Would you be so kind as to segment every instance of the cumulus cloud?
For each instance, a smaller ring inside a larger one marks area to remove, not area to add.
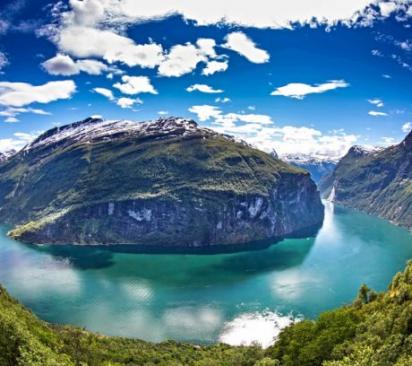
[[[50,113],[42,109],[34,108],[24,108],[8,107],[0,112],[0,116],[1,116],[5,117],[4,121],[10,123],[18,122],[19,120],[17,116],[23,113],[31,113],[41,115],[50,115]]]
[[[93,89],[95,92],[104,96],[110,100],[114,100],[115,98],[112,91],[106,88],[98,87],[97,87]]]
[[[373,105],[374,105],[379,108],[383,107],[384,106],[384,102],[380,99],[377,98],[373,99],[369,99],[368,102]]]
[[[207,62],[206,67],[202,70],[202,74],[206,76],[212,75],[218,72],[223,72],[227,70],[229,65],[227,60],[223,61],[217,61],[214,60]]]
[[[74,61],[70,56],[62,54],[57,54],[57,55],[49,59],[42,63],[42,67],[51,75],[58,75],[69,76],[79,74],[80,72],[84,72],[93,75],[100,75],[101,73],[109,70],[108,66],[100,61],[87,59]]]
[[[206,56],[213,58],[217,57],[216,51],[215,50],[216,42],[214,39],[206,38],[201,38],[196,41],[196,44],[200,52]]]
[[[249,123],[253,124],[268,125],[273,123],[270,116],[266,115],[258,114],[232,113],[223,113],[219,107],[210,105],[196,105],[189,108],[189,111],[197,115],[198,119],[203,122],[208,120],[213,119],[216,124],[224,125],[225,127],[232,126],[237,122]]]
[[[113,87],[119,89],[122,93],[130,95],[134,95],[136,94],[143,93],[158,94],[157,90],[153,86],[149,78],[145,76],[131,76],[125,75],[121,77],[122,83],[119,82],[114,84]]]
[[[396,2],[392,2],[391,1],[387,2],[381,2],[378,4],[380,11],[380,12],[383,17],[387,17],[391,15],[397,8],[398,4]]]
[[[302,83],[290,83],[286,85],[279,87],[270,94],[273,96],[283,96],[298,99],[303,99],[306,95],[323,93],[329,91],[339,88],[345,88],[349,86],[347,82],[343,80],[333,80],[322,84],[311,85]]]
[[[65,80],[63,81],[53,81],[37,86],[22,82],[0,82],[0,104],[5,106],[20,107],[34,103],[40,103],[44,104],[61,99],[70,99],[76,90],[76,84],[71,80]]]
[[[292,28],[295,23],[304,24],[323,24],[332,26],[340,22],[349,25],[357,24],[368,25],[376,18],[387,17],[397,10],[407,12],[407,3],[402,0],[387,1],[363,0],[338,0],[326,2],[322,0],[290,0],[285,2],[261,0],[234,2],[215,0],[204,2],[195,2],[191,0],[182,0],[173,2],[161,0],[142,0],[138,2],[134,0],[104,1],[90,0],[84,1],[72,0],[71,4],[78,22],[93,24],[103,20],[136,22],[140,22],[155,19],[164,18],[171,15],[180,14],[186,19],[194,21],[197,25],[207,25],[223,23],[231,25],[235,24],[248,27],[269,28],[279,29],[284,28]],[[378,2],[378,8],[370,8]]]
[[[194,84],[190,86],[185,90],[188,92],[198,91],[204,93],[208,93],[212,94],[217,93],[221,93],[225,92],[221,89],[215,89],[212,87],[208,85],[204,84]]]
[[[412,122],[407,122],[403,124],[401,130],[402,128],[402,132],[407,133],[409,133],[412,129]]]
[[[377,117],[382,116],[387,116],[388,114],[384,112],[376,111],[372,110],[367,113],[371,116]]]
[[[122,108],[130,108],[137,103],[140,104],[143,102],[138,98],[133,99],[131,98],[126,97],[122,97],[118,99],[117,98],[116,104]]]
[[[189,108],[189,112],[196,114],[199,120],[199,121],[203,122],[208,120],[211,118],[217,118],[221,115],[221,111],[218,107],[209,105],[196,105]]]
[[[14,150],[17,151],[19,150],[36,138],[40,133],[41,132],[35,133],[34,133],[17,132],[13,134],[13,137],[8,138],[0,139],[0,152],[6,152]]]
[[[269,53],[265,50],[258,48],[255,43],[242,32],[234,32],[227,35],[225,39],[226,43],[221,46],[236,52],[245,57],[251,62],[256,63],[264,63],[268,62],[270,58]]]
[[[200,105],[196,106],[192,106],[189,111],[196,114],[200,122],[208,122],[213,129],[221,133],[232,135],[249,143],[260,149],[270,152],[274,149],[281,155],[285,155],[298,153],[313,156],[322,159],[332,159],[336,160],[343,156],[354,143],[358,140],[358,136],[346,133],[342,130],[337,130],[326,133],[313,128],[289,125],[280,127],[276,125],[268,115],[256,114],[234,113],[224,113],[219,107],[210,105]]]
[[[57,39],[57,43],[60,50],[73,56],[82,58],[89,57],[100,57],[110,63],[117,62],[123,63],[130,67],[135,66],[139,66],[143,68],[153,68],[160,64],[163,59],[163,49],[161,45],[153,43],[143,44],[144,45],[137,44],[130,38],[117,34],[111,30],[105,30],[71,24],[63,27]]]
[[[192,44],[189,43],[184,45],[176,45],[172,47],[170,51],[166,56],[164,60],[160,65],[158,69],[159,75],[169,77],[179,77],[183,75],[191,72],[196,69],[197,65],[201,62],[207,62],[207,58],[205,54]]]

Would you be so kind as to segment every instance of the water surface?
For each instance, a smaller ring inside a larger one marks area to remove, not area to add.
[[[6,237],[6,228],[2,227],[0,233],[0,282],[18,299],[43,319],[53,322],[74,324],[107,334],[141,338],[152,341],[171,339],[203,343],[221,340],[230,343],[242,343],[256,339],[265,345],[269,344],[278,330],[293,318],[315,318],[323,311],[352,301],[362,282],[377,290],[385,290],[395,272],[403,269],[408,259],[412,257],[412,236],[406,231],[383,220],[327,203],[324,225],[315,238],[293,239],[284,240],[264,250],[229,254],[199,255],[173,255],[116,253],[99,249],[64,246],[28,246]]]

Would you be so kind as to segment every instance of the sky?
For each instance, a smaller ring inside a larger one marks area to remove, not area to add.
[[[268,152],[275,150],[281,155],[296,154],[328,159],[339,159],[352,145],[385,146],[400,142],[412,127],[412,0],[332,0],[290,0],[286,1],[248,0],[168,0],[83,0],[57,1],[35,0],[2,0],[0,6],[0,152],[21,148],[39,134],[52,127],[78,121],[91,116],[101,116],[106,119],[151,120],[161,117],[174,116],[195,119],[200,125],[238,137]]]

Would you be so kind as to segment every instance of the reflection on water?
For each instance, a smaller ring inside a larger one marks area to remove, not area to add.
[[[286,239],[264,250],[227,254],[201,255],[168,255],[121,253],[94,248],[86,248],[67,246],[27,246],[7,238],[4,227],[0,233],[0,281],[20,300],[40,316],[49,321],[75,324],[108,334],[136,337],[156,341],[174,339],[198,342],[212,342],[220,339],[230,343],[248,343],[256,339],[267,345],[282,327],[296,317],[315,317],[322,311],[352,301],[361,283],[365,283],[378,290],[383,290],[396,272],[404,267],[406,260],[412,257],[412,236],[406,231],[376,218],[326,203],[326,214],[323,226],[315,238]]]

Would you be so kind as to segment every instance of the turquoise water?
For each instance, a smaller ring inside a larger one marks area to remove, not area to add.
[[[264,250],[233,254],[197,255],[160,255],[115,253],[103,250],[71,247],[28,246],[7,238],[4,226],[0,233],[0,281],[11,293],[43,319],[53,322],[74,324],[107,334],[134,337],[155,341],[170,339],[200,342],[224,341],[233,344],[258,340],[264,345],[269,343],[281,327],[285,325],[293,318],[314,318],[321,312],[349,302],[355,297],[360,284],[365,283],[377,290],[385,290],[395,272],[403,269],[407,260],[412,257],[412,237],[408,232],[385,221],[354,211],[327,204],[324,225],[315,238],[287,239]]]

